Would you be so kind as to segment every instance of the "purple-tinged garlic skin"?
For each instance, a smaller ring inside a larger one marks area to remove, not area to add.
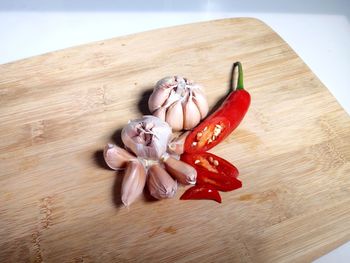
[[[153,112],[153,115],[156,117],[160,118],[161,120],[165,120],[166,118],[166,108],[161,107],[159,108]]]
[[[192,89],[193,93],[192,92],[193,96],[192,98],[195,103],[197,106],[200,113],[201,119],[205,118],[207,116],[209,108],[208,109],[208,105],[205,94],[204,93],[200,87],[196,87]]]
[[[148,103],[150,111],[153,112],[157,109],[160,108],[169,97],[174,85],[176,84],[175,79],[174,77],[166,77],[158,81],[156,85],[157,89],[154,90],[149,99]]]
[[[165,169],[158,164],[155,164],[150,167],[148,171],[148,176],[147,183],[150,194],[155,198],[158,199],[173,198],[177,190],[177,183],[168,173]]]
[[[183,118],[184,116],[182,104],[180,100],[176,102],[175,101],[172,105],[171,104],[167,110],[165,117],[165,120],[173,129],[177,131],[182,129],[183,127]]]
[[[122,203],[126,206],[128,206],[136,200],[142,193],[145,186],[146,180],[146,172],[144,166],[137,160],[128,163],[124,176],[122,183],[121,190],[121,197]]]
[[[197,173],[195,169],[193,167],[186,163],[176,159],[172,157],[169,157],[165,159],[164,163],[166,171],[172,176],[179,182],[182,184],[186,185],[190,184],[194,184],[196,183]]]
[[[183,102],[184,119],[183,126],[184,129],[187,130],[191,129],[198,125],[201,119],[200,111],[199,110],[196,104],[193,100],[193,96],[191,92],[185,102]]]
[[[130,121],[123,129],[121,135],[122,140],[126,147],[132,151],[137,157],[142,158],[154,160],[159,160],[164,153],[166,152],[168,144],[170,140],[172,132],[171,127],[164,121],[154,116],[150,115],[147,115],[142,118]]]
[[[103,153],[104,155],[104,159],[107,164],[111,169],[116,170],[124,169],[127,165],[128,162],[134,159],[136,159],[137,158],[124,149],[113,144],[107,144],[105,148]]]
[[[184,144],[187,137],[190,133],[190,131],[186,131],[179,136],[173,139],[168,145],[168,153],[178,155],[180,155],[184,153]]]
[[[208,113],[208,103],[201,86],[192,82],[185,78],[177,76],[166,77],[158,81],[155,88],[148,101],[149,108],[152,114],[167,122],[172,127],[174,131],[185,130],[191,129],[198,125],[201,119],[205,118]]]

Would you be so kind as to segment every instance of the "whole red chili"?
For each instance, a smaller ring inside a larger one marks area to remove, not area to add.
[[[184,151],[188,153],[195,153],[207,151],[215,146],[229,135],[240,123],[244,117],[249,107],[251,99],[250,94],[244,89],[243,80],[243,70],[240,62],[236,62],[233,66],[232,74],[235,74],[236,67],[238,67],[238,79],[236,89],[234,86],[234,81],[231,81],[231,87],[233,91],[231,92],[220,107],[212,114],[208,117],[189,134],[185,142]]]
[[[221,203],[221,197],[219,193],[216,189],[209,185],[196,185],[186,190],[184,193],[180,198],[182,200],[190,200],[197,199],[195,200],[204,199],[213,200],[219,203]]]

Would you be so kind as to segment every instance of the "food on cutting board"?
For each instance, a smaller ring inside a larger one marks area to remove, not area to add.
[[[166,77],[157,82],[155,89],[149,99],[149,107],[154,116],[148,115],[136,120],[132,120],[123,128],[121,136],[125,149],[109,143],[104,150],[104,158],[109,167],[115,170],[125,169],[121,192],[121,199],[125,206],[129,206],[142,192],[146,184],[151,195],[157,199],[172,198],[176,193],[179,183],[185,185],[194,185],[185,191],[180,199],[184,200],[195,199],[208,199],[221,203],[221,197],[219,191],[231,191],[239,188],[243,185],[237,178],[239,173],[237,168],[227,161],[207,151],[221,142],[238,126],[244,117],[250,105],[250,94],[244,89],[242,64],[238,62],[233,64],[232,90],[221,106],[207,118],[208,106],[202,87],[182,77]],[[192,129],[194,130],[184,132],[174,139],[171,131],[180,131]],[[237,81],[233,81],[237,74]]]
[[[146,181],[150,194],[157,199],[170,198],[175,195],[177,188],[177,182],[184,184],[194,184],[196,181],[197,172],[192,166],[174,158],[167,151],[168,145],[170,141],[172,133],[170,126],[162,120],[154,116],[144,116],[140,119],[132,120],[123,128],[121,135],[122,140],[125,146],[126,150],[112,144],[108,144],[104,151],[104,158],[109,167],[116,170],[126,168],[125,174],[122,182],[121,197],[122,201],[125,206],[129,206],[143,191]]]
[[[197,172],[197,182],[195,187],[203,185],[209,185],[220,191],[231,191],[239,188],[243,185],[237,178],[239,173],[236,167],[231,164],[227,161],[213,154],[206,152],[225,139],[240,123],[243,119],[249,107],[251,98],[249,93],[244,89],[243,78],[243,70],[240,62],[234,63],[232,73],[232,90],[221,106],[201,123],[186,137],[184,147],[184,153],[181,157],[181,159],[195,168]],[[182,195],[187,199],[213,199],[212,193],[208,193],[195,191],[190,188]],[[234,77],[238,74],[237,80],[235,85]]]
[[[158,81],[149,99],[148,103],[150,112],[155,116],[156,116],[167,122],[171,126],[174,131],[187,130],[194,128],[201,120],[205,118],[208,113],[208,105],[206,97],[201,86],[185,78],[177,76],[166,77]]]
[[[232,87],[232,91],[231,92],[219,108],[196,127],[187,137],[185,143],[185,152],[191,153],[207,151],[214,147],[226,138],[240,123],[243,119],[249,107],[251,98],[249,93],[244,89],[243,78],[243,72],[241,62],[236,62],[233,66],[233,75],[238,68],[238,75],[236,87]],[[234,86],[234,83],[231,84]]]
[[[211,153],[204,152],[200,153],[185,153],[181,156],[181,160],[189,164],[195,168],[197,172],[197,178],[196,185],[210,185],[214,187],[220,191],[231,191],[241,187],[242,186],[241,182],[237,178],[239,173],[237,168],[233,165],[227,161]]]
[[[182,200],[200,200],[204,199],[213,200],[219,203],[221,203],[221,197],[218,191],[216,188],[210,185],[206,185],[202,184],[203,185],[196,185],[188,189],[180,198]]]

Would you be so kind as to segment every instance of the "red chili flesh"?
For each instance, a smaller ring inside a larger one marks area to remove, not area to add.
[[[197,180],[196,185],[209,185],[220,191],[231,191],[239,188],[243,185],[237,178],[239,173],[237,168],[233,165],[227,161],[215,155],[210,153],[203,152],[192,154],[186,153],[181,156],[181,160],[189,164],[195,168],[197,172]]]
[[[214,113],[209,116],[190,133],[186,139],[184,149],[185,152],[190,153],[205,152],[214,147],[228,136],[240,123],[243,119],[249,107],[251,99],[250,94],[244,89],[243,80],[243,70],[240,62],[236,62],[233,67],[233,73],[238,66],[238,81],[237,86],[228,96],[220,107]]]
[[[182,200],[195,200],[204,199],[213,200],[219,203],[221,203],[221,197],[219,193],[216,189],[209,185],[196,185],[186,190],[182,196],[179,198]]]

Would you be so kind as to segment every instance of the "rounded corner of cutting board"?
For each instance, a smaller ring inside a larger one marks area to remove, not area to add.
[[[250,24],[249,25],[249,26],[262,27],[269,30],[274,31],[272,32],[276,33],[266,22],[258,18],[254,17],[231,17],[233,18],[229,18],[214,20],[215,23],[215,21],[219,22],[222,21],[222,22],[226,21],[230,23],[235,25],[238,23]],[[209,23],[214,21],[206,21],[209,22]],[[200,23],[204,23],[206,22],[202,22]]]

